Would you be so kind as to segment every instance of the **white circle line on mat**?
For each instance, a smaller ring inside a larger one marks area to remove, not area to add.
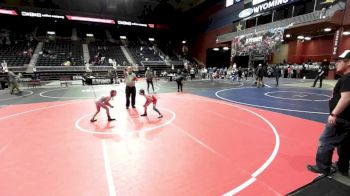
[[[92,115],[91,113],[83,116],[76,120],[75,125],[75,126],[79,131],[92,134],[107,135],[118,135],[129,134],[142,133],[146,133],[151,131],[168,125],[174,121],[176,117],[176,113],[171,110],[163,108],[158,108],[164,111],[166,111],[172,114],[172,118],[164,123],[160,125],[152,127],[146,128],[139,130],[127,130],[127,132],[126,133],[123,129],[122,131],[124,132],[106,132],[92,131],[85,129],[80,126],[80,122],[85,118]]]
[[[29,94],[19,96],[13,95],[15,96],[17,97],[4,98],[0,99],[0,101],[2,101],[16,99],[29,96],[34,94],[34,92],[30,90],[22,90],[20,91],[29,92]]]
[[[322,94],[316,93],[312,93],[300,91],[272,91],[270,92],[266,92],[264,95],[268,97],[279,99],[285,100],[289,100],[306,101],[315,101],[317,102],[328,101],[330,97],[329,95]],[[317,95],[327,97],[327,99],[309,99],[295,98],[281,97],[270,95],[277,93],[296,93],[296,94]]]
[[[195,98],[184,98],[180,97],[177,99],[188,99],[192,100],[195,99],[204,101],[208,101],[222,104],[237,108],[243,110],[252,114],[263,120],[272,130],[275,136],[275,145],[273,150],[271,154],[267,160],[256,170],[252,173],[250,178],[238,186],[232,189],[228,192],[222,195],[227,196],[235,195],[246,188],[256,181],[257,176],[259,176],[262,172],[268,168],[268,167],[273,161],[277,155],[280,145],[280,138],[277,130],[271,122],[266,119],[266,118],[255,112],[251,110],[238,105],[235,105],[227,103],[220,101],[207,99]]]
[[[325,115],[329,115],[329,113],[323,112],[310,111],[298,110],[284,108],[272,107],[260,105],[255,104],[251,104],[243,102],[236,101],[225,98],[219,95],[219,93],[220,93],[231,90],[235,90],[235,88],[230,88],[232,89],[224,89],[216,92],[215,95],[217,97],[220,99],[233,103],[235,103],[249,106],[262,108],[269,109],[285,111],[296,112],[301,113],[316,114]]]

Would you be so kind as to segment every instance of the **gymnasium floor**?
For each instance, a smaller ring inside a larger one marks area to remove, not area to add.
[[[144,98],[137,96],[136,109],[125,110],[124,84],[112,85],[87,86],[75,85],[67,87],[51,86],[24,89],[21,96],[9,95],[8,91],[0,91],[0,127],[2,135],[0,141],[0,195],[10,196],[15,195],[73,195],[95,196],[136,195],[262,195],[284,195],[312,181],[317,175],[309,172],[305,169],[306,164],[313,163],[319,136],[328,113],[329,86],[324,89],[306,87],[311,81],[289,80],[281,80],[281,87],[275,87],[273,79],[268,79],[265,88],[252,88],[252,81],[245,81],[241,84],[224,80],[212,81],[189,81],[184,84],[184,93],[178,93],[174,82],[159,81],[155,83],[159,108],[165,117],[160,120],[150,107],[147,118],[138,117],[143,111]],[[93,100],[96,96],[107,95],[111,89],[116,89],[119,95],[110,103],[116,107],[111,110],[111,115],[118,120],[108,123],[103,109],[97,117],[98,121],[94,123],[88,122],[95,110]],[[137,89],[145,88],[145,81],[138,81]]]

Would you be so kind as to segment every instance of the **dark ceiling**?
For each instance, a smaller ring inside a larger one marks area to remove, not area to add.
[[[13,6],[30,6],[53,9],[59,9],[89,13],[96,15],[113,16],[113,17],[131,20],[140,20],[142,17],[151,15],[154,12],[168,12],[169,9],[183,12],[188,10],[204,2],[206,0],[0,0],[0,3]]]

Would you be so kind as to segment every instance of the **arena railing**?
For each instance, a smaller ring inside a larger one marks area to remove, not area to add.
[[[56,66],[40,66],[36,67],[38,73],[39,72],[86,72],[86,67],[84,66],[72,66],[68,67]],[[113,69],[113,67],[111,66],[90,66],[90,70],[94,72],[95,71],[107,71]],[[125,66],[120,66],[115,68],[118,71],[123,71],[125,68]]]
[[[164,61],[141,61],[141,63],[140,61],[141,65],[145,66],[150,65],[164,65],[165,66],[166,65]]]
[[[231,41],[235,38],[239,36],[250,34],[276,28],[282,28],[280,27],[288,28],[299,25],[307,23],[315,22],[328,21],[328,19],[334,15],[336,11],[343,10],[345,6],[339,5],[335,6],[325,12],[326,11],[317,11],[310,13],[278,21],[259,26],[246,29],[243,30],[238,32],[234,32],[222,35],[217,36],[217,43],[222,43]]]

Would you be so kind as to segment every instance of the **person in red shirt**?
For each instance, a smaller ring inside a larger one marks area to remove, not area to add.
[[[111,90],[109,96],[102,96],[95,100],[95,103],[97,111],[96,112],[91,119],[90,122],[93,122],[98,121],[95,118],[100,111],[101,107],[105,109],[106,110],[107,118],[108,116],[108,121],[114,121],[115,119],[110,117],[109,108],[106,106],[113,108],[113,107],[109,102],[111,99],[117,95],[117,91],[115,90]]]
[[[159,118],[162,118],[163,116],[160,112],[156,107],[157,100],[155,96],[153,95],[146,95],[144,90],[142,89],[140,89],[139,93],[140,95],[145,97],[146,101],[143,107],[144,107],[144,114],[140,115],[143,117],[147,116],[147,108],[152,102],[153,104],[153,110],[157,112],[159,115],[158,119]]]

